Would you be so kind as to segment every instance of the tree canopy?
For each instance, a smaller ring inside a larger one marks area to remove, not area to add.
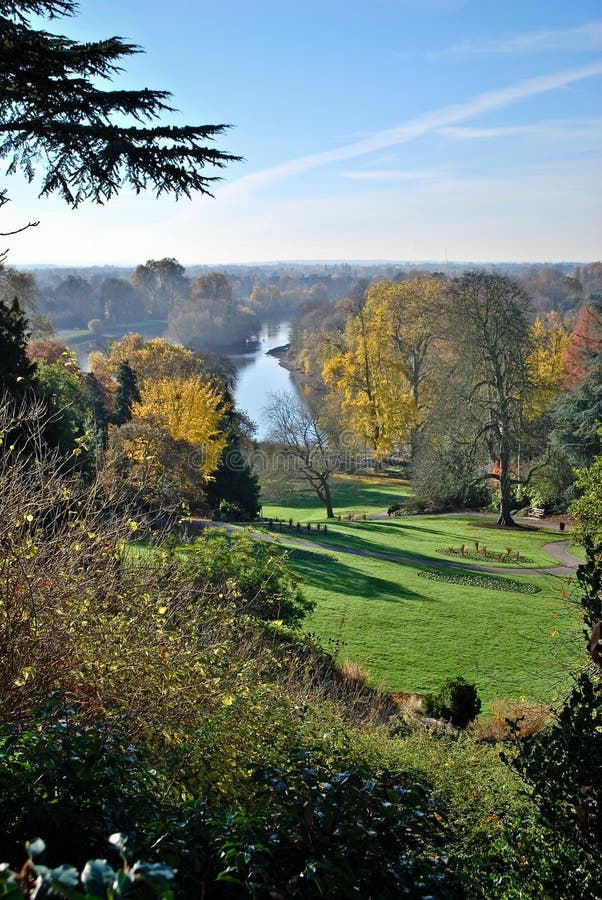
[[[160,194],[191,196],[192,191],[209,194],[216,177],[206,173],[206,166],[222,167],[238,158],[217,149],[211,143],[226,130],[225,124],[178,126],[155,124],[164,113],[174,112],[168,91],[145,88],[137,90],[111,89],[107,86],[121,70],[121,61],[140,52],[140,47],[117,36],[85,43],[35,28],[31,22],[36,15],[49,20],[76,14],[76,0],[0,0],[0,159],[8,161],[8,174],[20,172],[31,182],[39,171],[42,178],[40,196],[58,193],[70,206],[75,207],[85,200],[103,203],[125,186],[137,192],[149,188]],[[0,204],[7,201],[6,191],[0,191]]]

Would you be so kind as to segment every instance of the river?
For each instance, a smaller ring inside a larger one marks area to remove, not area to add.
[[[260,440],[267,436],[267,426],[263,419],[263,409],[269,401],[271,392],[296,392],[290,373],[280,365],[277,358],[268,354],[268,350],[285,345],[289,339],[290,323],[263,323],[259,337],[259,342],[251,352],[227,355],[237,368],[238,378],[235,394],[236,405],[247,414],[257,427],[256,437]]]
[[[226,355],[237,368],[238,378],[235,394],[236,405],[247,414],[257,427],[256,437],[260,440],[267,436],[267,427],[263,419],[262,410],[269,401],[271,392],[296,392],[290,373],[280,365],[277,358],[267,354],[268,350],[288,344],[290,324],[286,322],[262,323],[258,342],[253,344],[253,349],[246,352]],[[164,335],[166,322],[148,323],[142,336],[147,340],[153,337]],[[80,366],[85,372],[88,368],[88,344],[82,344],[78,346],[74,344],[72,348],[76,351]],[[137,331],[143,331],[137,322]]]

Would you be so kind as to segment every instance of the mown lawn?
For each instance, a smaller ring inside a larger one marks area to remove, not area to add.
[[[436,552],[449,546],[473,548],[475,540],[503,554],[508,546],[530,560],[529,566],[553,566],[558,564],[541,549],[544,543],[560,538],[560,534],[531,531],[505,531],[482,527],[477,517],[441,515],[329,524],[328,534],[310,537],[317,550],[292,550],[289,557],[309,596],[317,605],[306,626],[326,644],[333,643],[341,659],[348,658],[364,666],[375,683],[381,683],[389,690],[425,692],[437,688],[445,679],[459,674],[476,683],[486,705],[496,698],[515,699],[521,697],[548,702],[568,688],[570,669],[580,662],[580,629],[577,613],[561,592],[569,596],[574,589],[564,578],[538,575],[525,569],[525,578],[512,578],[537,585],[541,592],[533,594],[432,581],[419,577],[419,572],[432,567],[432,562],[459,558]],[[367,479],[337,479],[335,486],[336,509],[341,512],[372,513],[383,510],[409,488],[404,484],[373,478]],[[264,514],[303,522],[324,520],[323,509],[303,494],[303,501],[290,507],[264,507]],[[323,542],[353,549],[414,554],[418,560],[404,563],[321,550],[318,545]]]
[[[337,514],[346,515],[353,513],[357,515],[385,510],[411,493],[408,483],[400,479],[374,475],[365,477],[340,475],[333,478],[332,486],[334,506]],[[285,518],[294,517],[295,521],[308,522],[326,521],[324,506],[313,492],[304,489],[298,491],[293,500],[287,500],[285,505],[272,502],[264,503],[262,513],[263,517]]]
[[[542,589],[534,595],[428,581],[418,576],[423,566],[389,562],[348,555],[292,550],[289,558],[302,581],[306,595],[316,602],[316,609],[307,622],[307,629],[316,633],[323,643],[337,642],[340,659],[348,658],[364,666],[374,681],[391,690],[423,692],[436,689],[445,679],[459,674],[476,683],[484,701],[524,697],[548,701],[567,687],[568,668],[576,663],[580,646],[577,616],[561,595],[565,579],[539,576],[527,579]]]

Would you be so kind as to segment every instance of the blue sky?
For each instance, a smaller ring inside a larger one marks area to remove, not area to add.
[[[14,227],[21,217],[41,219],[40,227],[12,240],[11,263],[137,263],[147,259],[173,255],[186,264],[316,259],[473,260],[586,260],[602,258],[602,6],[598,0],[505,0],[253,0],[223,0],[212,4],[196,1],[82,0],[79,17],[51,26],[83,40],[119,34],[145,47],[146,53],[128,62],[121,86],[169,88],[180,111],[174,122],[233,124],[218,146],[245,157],[245,162],[230,167],[213,200],[201,197],[177,202],[125,194],[105,207],[89,206],[71,212],[57,200],[36,200],[36,191],[13,178],[6,184],[14,201],[4,218]]]

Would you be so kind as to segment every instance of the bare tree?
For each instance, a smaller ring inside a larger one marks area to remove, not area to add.
[[[330,483],[332,476],[339,468],[340,456],[332,444],[332,435],[320,422],[317,413],[309,406],[304,405],[298,398],[288,393],[272,393],[270,402],[264,409],[264,414],[270,425],[270,439],[277,444],[290,466],[311,487],[325,507],[328,519],[334,517]]]
[[[466,273],[451,286],[450,321],[451,335],[457,351],[453,368],[466,390],[464,397],[466,421],[472,431],[472,446],[484,445],[495,467],[488,477],[498,480],[500,487],[499,525],[511,526],[515,524],[510,513],[512,485],[529,479],[513,478],[512,467],[527,427],[525,405],[529,397],[530,387],[527,367],[529,314],[529,300],[520,287],[505,276],[476,271]]]

